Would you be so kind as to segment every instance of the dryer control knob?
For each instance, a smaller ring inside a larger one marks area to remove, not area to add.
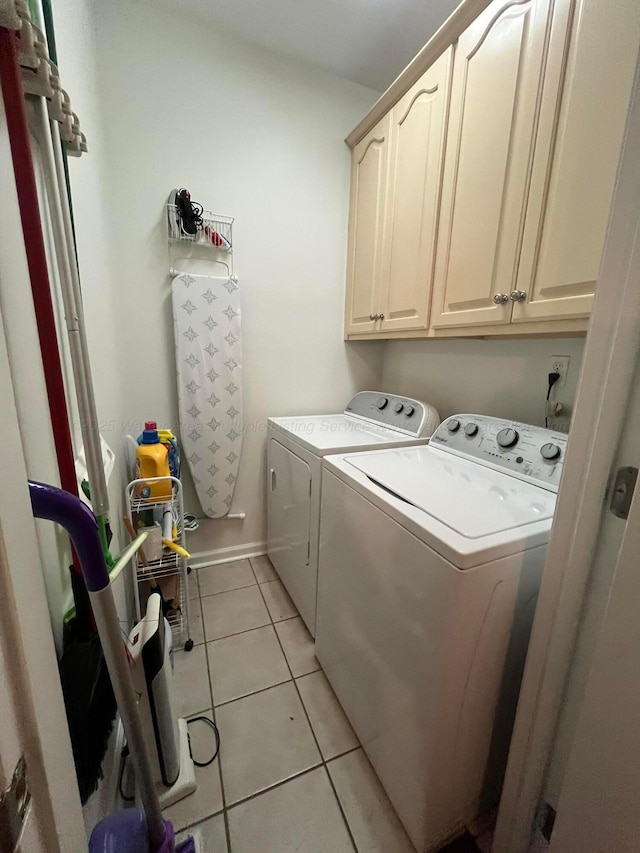
[[[401,403],[396,403],[394,407],[394,412],[398,414],[399,414],[403,411],[404,407],[405,406]]]
[[[518,432],[512,428],[505,428],[498,431],[496,438],[498,445],[502,448],[507,449],[513,447],[518,442],[519,436]]]
[[[379,410],[381,410],[385,409],[388,404],[388,398],[384,397],[380,397],[377,401],[376,405]]]
[[[458,431],[460,427],[460,421],[457,419],[452,419],[447,422],[447,428],[449,432],[454,433]]]
[[[415,407],[411,406],[406,406],[405,410],[405,415],[406,417],[410,417],[414,414],[415,410]]]
[[[540,450],[542,457],[546,460],[551,461],[555,460],[559,458],[561,453],[561,448],[557,444],[551,443],[547,443],[542,446]]]
[[[478,432],[479,426],[472,422],[466,425],[464,429],[465,434],[469,437],[475,436]]]

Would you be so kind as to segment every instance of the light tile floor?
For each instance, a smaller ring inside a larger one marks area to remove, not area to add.
[[[266,556],[195,570],[189,578],[193,651],[175,653],[176,690],[181,714],[214,716],[221,734],[220,758],[207,768],[197,768],[198,789],[195,794],[164,811],[181,837],[197,835],[202,853],[380,853],[414,853],[410,843],[314,655],[313,641]],[[213,745],[213,737],[204,723],[193,723],[190,729],[194,757],[204,761]]]

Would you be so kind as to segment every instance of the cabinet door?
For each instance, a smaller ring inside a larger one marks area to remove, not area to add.
[[[381,296],[379,311],[385,315],[379,327],[382,332],[427,328],[433,281],[435,252],[442,177],[442,172],[451,65],[453,49],[449,48],[393,108],[391,119],[391,143],[384,259],[385,275],[382,283],[387,285]]]
[[[514,305],[513,321],[586,317],[590,314],[603,246],[640,40],[640,5],[637,0],[618,0],[614,10],[601,0],[581,0],[577,4],[561,100],[552,92],[547,97],[545,87],[517,286],[526,296]]]
[[[538,109],[537,102],[544,70],[545,48],[551,25],[551,0],[495,0],[460,37],[455,53],[447,143],[432,322],[433,327],[510,323],[512,304],[507,298],[515,286]],[[494,296],[507,295],[504,304],[495,304]],[[569,0],[558,0],[556,7],[566,4]]]
[[[380,302],[385,204],[386,199],[389,147],[390,114],[387,114],[354,149],[352,155],[348,259],[347,276],[345,326],[346,334],[373,332],[377,322],[370,319],[371,314],[381,313]]]

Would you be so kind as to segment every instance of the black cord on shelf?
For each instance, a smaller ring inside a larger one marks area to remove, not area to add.
[[[218,755],[220,747],[220,737],[218,729],[214,721],[205,716],[198,716],[187,720],[188,727],[191,723],[199,721],[205,722],[213,729],[214,733],[216,746],[212,756],[207,762],[198,762],[193,756],[191,748],[191,742],[189,736],[189,747],[191,756],[195,766],[200,767],[205,767],[211,765]]]
[[[548,405],[550,398],[551,392],[554,385],[556,384],[560,377],[560,372],[551,372],[548,376],[548,388],[546,397],[545,410],[545,428],[549,427],[548,426]]]

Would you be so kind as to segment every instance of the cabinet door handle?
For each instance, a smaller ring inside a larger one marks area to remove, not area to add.
[[[499,305],[502,304],[506,304],[509,300],[509,296],[506,294],[500,293],[494,295],[493,300],[494,303]]]
[[[271,480],[271,492],[275,491],[276,485],[276,474],[275,469],[271,468],[270,470]]]
[[[375,321],[377,319],[377,315],[372,313],[371,315],[370,313],[370,319],[371,321]]]
[[[511,301],[516,302],[520,302],[525,301],[526,297],[526,292],[521,290],[515,290],[511,292],[510,297]]]
[[[378,316],[378,317],[380,320],[384,320],[385,316],[384,313],[380,313]]]

